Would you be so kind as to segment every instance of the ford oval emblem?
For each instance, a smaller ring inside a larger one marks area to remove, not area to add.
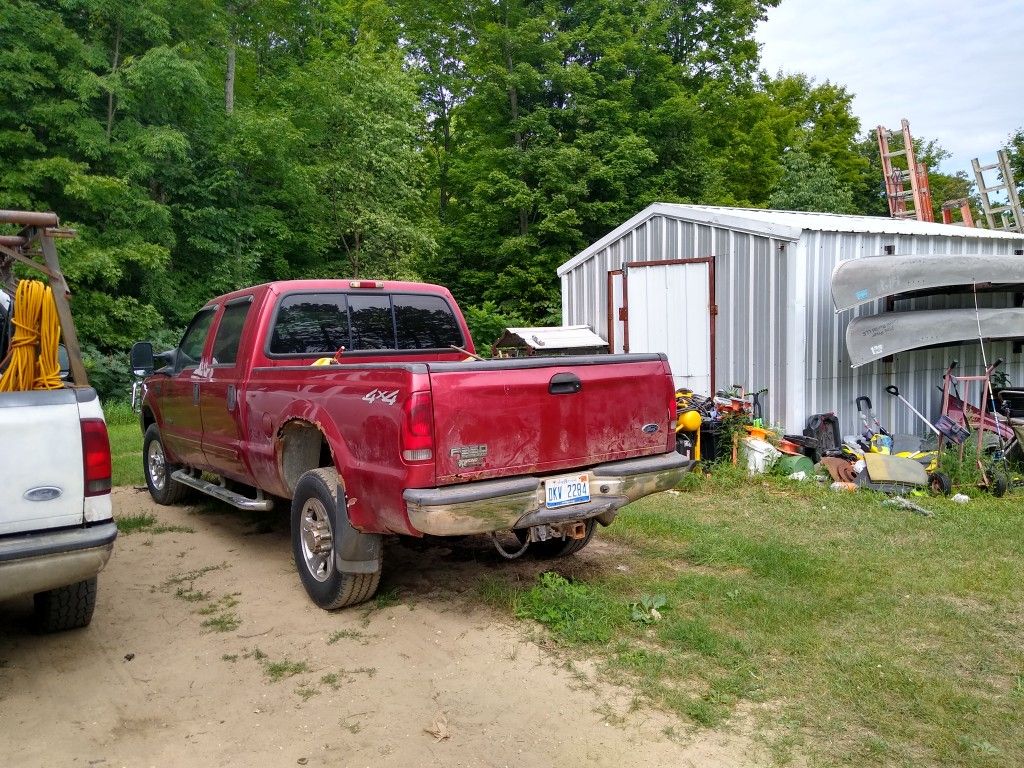
[[[23,494],[23,498],[28,501],[39,502],[52,500],[57,498],[62,495],[62,489],[58,487],[47,486],[30,489]]]
[[[653,434],[659,431],[659,425],[655,423],[649,423],[642,426],[642,431],[647,434]]]

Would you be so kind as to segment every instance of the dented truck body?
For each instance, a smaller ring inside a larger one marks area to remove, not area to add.
[[[466,322],[449,292],[443,287],[416,283],[320,280],[267,284],[214,299],[195,318],[165,367],[147,378],[142,409],[142,429],[157,425],[167,466],[178,468],[176,477],[201,490],[200,471],[222,477],[219,489],[240,485],[271,496],[292,499],[303,475],[315,468],[334,468],[338,477],[338,505],[353,530],[366,534],[461,535],[547,526],[594,520],[608,525],[620,507],[636,498],[674,486],[689,466],[674,450],[675,397],[669,367],[664,355],[611,355],[476,361]],[[325,534],[319,528],[306,550],[315,552]]]

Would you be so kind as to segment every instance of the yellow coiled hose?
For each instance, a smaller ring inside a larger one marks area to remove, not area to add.
[[[9,364],[0,380],[0,392],[56,389],[61,388],[58,354],[60,327],[51,288],[37,280],[21,280],[16,292],[13,316],[14,333],[6,360]]]

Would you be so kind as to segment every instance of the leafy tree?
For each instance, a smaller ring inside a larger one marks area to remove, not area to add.
[[[843,183],[826,157],[816,161],[804,147],[799,146],[790,150],[783,160],[784,174],[781,183],[769,199],[769,206],[774,209],[839,213],[855,213],[853,195],[848,185]]]

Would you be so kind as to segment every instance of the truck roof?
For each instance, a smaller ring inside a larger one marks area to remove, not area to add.
[[[258,289],[265,289],[276,295],[297,291],[320,291],[389,292],[409,292],[450,296],[448,289],[442,286],[428,283],[404,281],[383,281],[362,278],[358,279],[307,279],[276,281],[243,288],[217,297],[207,302],[208,306],[223,300],[229,300],[236,297],[249,294]]]

